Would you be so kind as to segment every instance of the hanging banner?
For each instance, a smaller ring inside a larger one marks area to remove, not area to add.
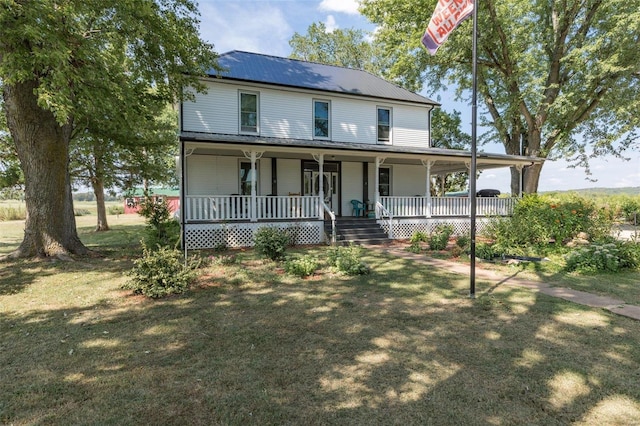
[[[438,0],[436,8],[432,16],[429,24],[422,39],[422,43],[433,56],[439,47],[445,42],[451,32],[463,21],[470,16],[473,11],[474,5],[474,0]]]

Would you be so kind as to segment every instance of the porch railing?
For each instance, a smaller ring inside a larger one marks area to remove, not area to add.
[[[389,238],[393,239],[393,214],[388,210],[385,207],[381,202],[377,202],[375,207],[376,213],[376,217],[382,221],[383,228],[386,228]]]
[[[319,197],[315,196],[257,196],[255,206],[253,205],[251,196],[245,195],[207,195],[205,196],[186,196],[185,220],[189,222],[208,221],[240,221],[274,219],[301,219],[318,218],[321,214]]]
[[[470,216],[470,201],[468,197],[431,197],[431,198],[416,196],[417,197],[403,196],[387,196],[380,197],[380,201],[393,217],[419,217],[466,216]],[[476,214],[483,216],[507,216],[512,214],[516,199],[512,198],[476,197]]]

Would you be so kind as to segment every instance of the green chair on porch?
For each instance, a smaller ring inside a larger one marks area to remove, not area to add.
[[[352,205],[352,216],[357,216],[355,217],[364,216],[366,209],[366,205],[362,202],[358,200],[353,199],[350,201]]]

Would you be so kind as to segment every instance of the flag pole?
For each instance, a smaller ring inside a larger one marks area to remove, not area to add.
[[[479,0],[474,0],[473,15],[472,56],[472,124],[471,147],[470,184],[469,196],[470,198],[470,287],[469,297],[475,299],[476,239],[476,204],[477,148],[477,28]]]

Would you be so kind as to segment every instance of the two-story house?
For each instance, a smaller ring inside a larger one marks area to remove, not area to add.
[[[464,151],[432,148],[430,143],[431,111],[439,106],[437,102],[403,89],[364,71],[233,50],[218,57],[222,72],[212,72],[204,82],[208,91],[180,104],[181,178],[181,220],[187,249],[219,246],[252,246],[255,229],[265,225],[294,229],[298,243],[312,244],[326,241],[333,232],[325,232],[325,225],[355,215],[375,220],[391,238],[407,238],[416,230],[429,231],[440,222],[453,223],[460,230],[468,229],[469,197],[431,197],[430,176],[468,170],[472,154]],[[521,168],[539,160],[533,158],[481,153],[477,155],[477,169],[515,166]],[[515,200],[508,198],[478,198],[478,214],[508,214]]]

